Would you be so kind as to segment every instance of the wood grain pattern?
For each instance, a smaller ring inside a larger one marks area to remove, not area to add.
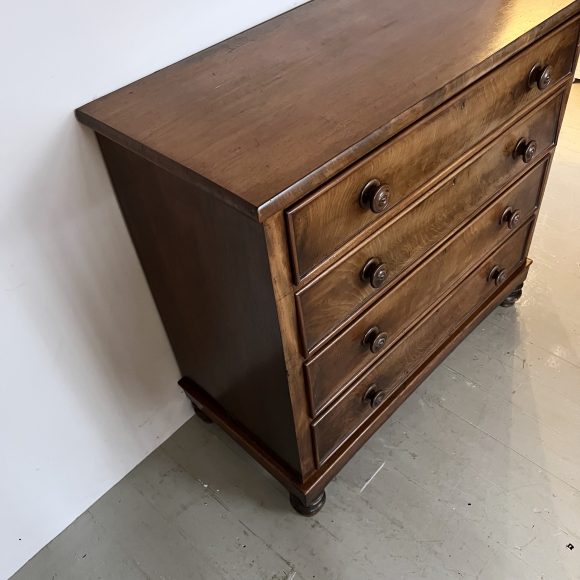
[[[316,497],[353,456],[374,434],[384,423],[405,401],[414,391],[434,370],[473,329],[508,295],[514,287],[524,282],[532,265],[532,261],[527,259],[524,265],[508,281],[503,289],[501,288],[486,301],[479,306],[433,355],[426,360],[405,382],[394,395],[389,405],[383,408],[381,412],[373,415],[346,439],[333,453],[332,457],[320,466],[311,477],[302,484],[301,488],[305,496],[311,498]]]
[[[238,422],[212,397],[202,388],[188,377],[182,377],[179,381],[180,386],[191,400],[195,402],[211,420],[217,424],[236,442],[283,485],[290,491],[306,501],[306,495],[302,491],[301,480],[296,471],[292,469],[273,452],[271,447],[256,437],[253,433]]]
[[[483,139],[530,104],[546,95],[535,86],[528,87],[528,74],[536,63],[552,66],[550,89],[572,72],[579,25],[575,23],[558,30],[545,39],[519,54],[499,69],[494,71],[350,169],[289,211],[288,215],[297,281],[304,276],[347,241],[369,224],[390,219],[401,209],[402,202],[408,202],[423,185],[439,173],[452,170],[456,161]],[[384,213],[377,214],[359,204],[360,193],[364,185],[374,178],[389,186],[389,207]],[[324,237],[316,234],[320,231],[325,231]]]
[[[324,414],[314,422],[312,427],[319,461],[323,462],[340,443],[373,414],[378,414],[389,405],[391,397],[409,376],[443,343],[449,338],[460,325],[480,304],[498,290],[488,276],[492,268],[499,265],[507,270],[510,276],[520,267],[525,259],[525,249],[530,227],[525,227],[518,232],[468,277],[429,317],[410,332],[405,338],[399,342],[365,375]],[[364,398],[365,393],[373,383],[387,394],[383,404],[374,410]]]
[[[460,339],[524,280],[530,263],[525,261],[577,54],[580,0],[408,0],[316,0],[78,109],[77,118],[95,129],[119,202],[181,370],[181,385],[199,410],[222,427],[290,491],[293,505],[303,513],[322,507],[325,485]],[[370,176],[390,181],[393,208],[378,219],[362,218],[351,206],[352,196]],[[543,88],[528,87],[525,76],[535,62],[551,66],[551,81]],[[361,337],[371,325],[389,327],[382,349],[375,335],[372,355],[360,352]],[[362,267],[371,257],[377,261],[361,279]],[[360,402],[372,383],[376,383],[363,406]]]
[[[403,3],[393,0],[316,0],[153,74],[81,108],[77,116],[82,122],[226,201],[256,219],[263,219],[296,201],[418,119],[536,39],[579,12],[580,2],[568,0],[409,0]]]
[[[546,157],[513,186],[506,191],[487,209],[481,212],[474,221],[443,245],[426,261],[412,272],[360,317],[316,356],[304,364],[313,412],[317,413],[331,398],[337,395],[351,378],[378,358],[420,317],[424,316],[432,305],[467,273],[468,269],[482,260],[484,256],[513,233],[499,218],[507,207],[511,207],[520,212],[520,227],[534,214],[538,207],[549,161]],[[387,339],[382,350],[375,354],[362,342],[362,338],[372,326],[387,334]]]
[[[297,293],[297,297],[305,350],[310,351],[333,332],[353,318],[365,304],[381,296],[412,266],[430,249],[448,235],[472,213],[469,196],[448,206],[452,196],[444,190],[429,193],[407,211],[401,214],[319,277]],[[546,152],[555,142],[562,95],[560,93],[534,112],[526,121],[509,129],[497,144],[498,164],[491,172],[497,171],[497,176],[486,179],[501,181],[502,171],[506,179],[522,170],[525,164],[511,155],[519,138],[531,136],[537,141],[540,154]],[[373,257],[387,266],[388,280],[384,287],[377,289],[361,278],[360,274],[364,264]],[[487,190],[484,181],[481,198],[494,193],[493,189]],[[476,177],[473,181],[474,189],[478,188]],[[477,191],[473,203],[477,205]],[[470,181],[468,173],[466,179]]]
[[[268,253],[269,263],[284,353],[288,387],[291,404],[300,464],[300,470],[299,475],[302,480],[307,477],[315,470],[315,465],[312,442],[309,426],[309,407],[302,369],[303,359],[301,355],[297,316],[293,290],[290,262],[287,243],[287,235],[283,213],[280,212],[263,223]]]
[[[301,472],[286,376],[285,362],[264,234],[262,226],[216,199],[196,194],[190,185],[105,138],[100,138],[100,144],[123,214],[172,345],[181,373],[201,387],[257,439],[262,440],[292,471]]]

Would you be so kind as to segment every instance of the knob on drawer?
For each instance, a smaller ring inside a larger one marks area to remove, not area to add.
[[[523,137],[517,142],[513,152],[514,159],[521,157],[525,163],[529,163],[535,156],[537,152],[537,142],[534,140],[527,141]]]
[[[521,212],[518,210],[511,207],[507,207],[502,214],[500,219],[500,223],[507,225],[508,229],[515,229],[521,220]]]
[[[381,351],[386,345],[388,340],[388,336],[386,332],[381,332],[378,326],[374,326],[367,331],[364,336],[362,340],[362,344],[369,347],[371,352],[375,354]]]
[[[506,269],[496,265],[493,267],[488,276],[488,281],[494,281],[496,286],[501,286],[507,279],[507,273]]]
[[[388,277],[386,265],[382,263],[376,258],[371,258],[364,265],[361,272],[361,280],[370,282],[372,287],[377,289],[383,286],[386,282]]]
[[[386,399],[386,392],[383,390],[378,388],[376,384],[372,384],[367,390],[363,398],[364,401],[368,401],[373,409],[377,407]]]
[[[378,214],[383,212],[388,208],[390,197],[390,192],[389,188],[386,184],[382,184],[378,179],[372,179],[362,188],[359,199],[361,207],[366,208],[370,208],[372,212]]]
[[[540,90],[544,90],[551,84],[552,78],[552,67],[548,65],[544,67],[539,63],[536,63],[532,68],[528,76],[528,83],[529,89],[536,85]]]

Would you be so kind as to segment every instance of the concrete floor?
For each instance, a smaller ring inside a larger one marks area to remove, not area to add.
[[[485,580],[580,579],[580,86],[575,84],[530,256],[536,260],[520,301],[514,309],[497,309],[467,338],[370,441],[327,488],[328,502],[317,518],[301,518],[290,510],[286,492],[222,433],[194,418],[190,421],[18,572],[13,580],[262,579],[471,579]]]

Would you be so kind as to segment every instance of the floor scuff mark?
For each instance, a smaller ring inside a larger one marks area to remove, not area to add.
[[[379,467],[374,473],[363,485],[359,493],[362,494],[363,492],[366,488],[384,467],[386,462],[382,462],[382,463]]]
[[[514,546],[514,548],[520,551],[524,550],[526,548],[533,542],[536,540],[536,536],[533,537],[533,538],[528,541],[528,542],[521,546]]]

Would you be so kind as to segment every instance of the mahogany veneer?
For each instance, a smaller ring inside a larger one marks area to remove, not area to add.
[[[580,1],[562,0],[315,0],[77,109],[77,119],[95,130],[117,197],[183,375],[179,382],[202,419],[218,423],[290,491],[292,506],[302,515],[313,515],[324,506],[326,484],[460,340],[497,305],[512,306],[519,297],[531,262],[527,256],[578,54]]]

